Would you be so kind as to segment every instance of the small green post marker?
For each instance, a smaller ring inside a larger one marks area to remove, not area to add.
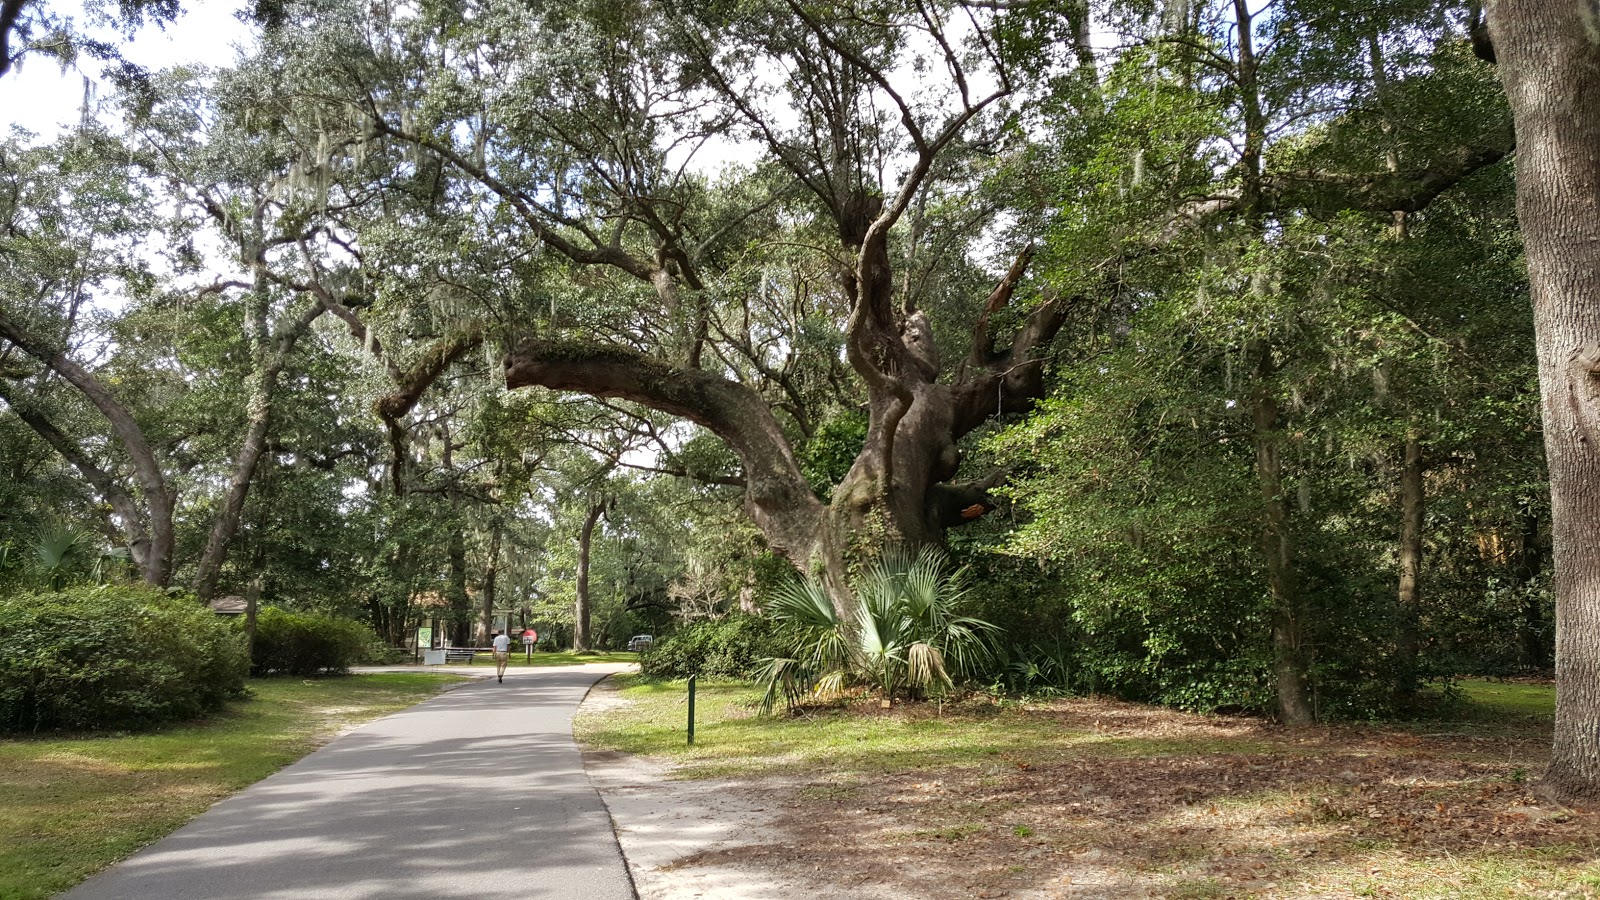
[[[688,745],[694,745],[696,688],[696,676],[691,675],[688,680],[688,708],[687,741]]]

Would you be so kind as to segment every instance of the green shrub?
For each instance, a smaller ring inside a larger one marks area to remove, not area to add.
[[[776,655],[781,649],[774,623],[760,616],[737,614],[721,618],[697,622],[655,642],[653,646],[640,654],[641,672],[645,677],[663,679],[685,678],[691,675],[739,678],[750,677],[762,659]]]
[[[850,683],[873,682],[889,702],[899,690],[916,699],[954,687],[957,678],[968,678],[983,671],[995,658],[996,627],[988,622],[959,614],[967,595],[966,569],[953,569],[943,551],[927,545],[914,555],[905,548],[895,548],[868,565],[852,585],[857,613],[852,624],[840,618],[823,584],[811,577],[783,584],[768,597],[769,615],[779,624],[786,652],[764,661],[762,712],[770,712],[781,695],[791,710],[807,696],[831,695]]]
[[[354,661],[363,665],[394,665],[414,662],[416,658],[415,652],[408,648],[387,645],[379,636],[369,633],[368,640],[364,643],[361,655]]]
[[[247,663],[240,635],[209,610],[189,598],[173,597],[141,585],[104,586],[0,598],[0,731],[21,732],[44,730],[134,730],[211,712],[243,692]]]
[[[293,612],[268,606],[258,613],[250,670],[253,674],[306,676],[346,673],[350,665],[363,659],[368,650],[371,634],[368,628],[359,622],[318,613]]]

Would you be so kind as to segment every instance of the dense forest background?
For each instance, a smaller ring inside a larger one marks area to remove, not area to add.
[[[481,643],[495,615],[585,649],[753,610],[797,572],[816,576],[842,611],[862,562],[892,546],[940,544],[971,571],[968,613],[998,626],[1002,649],[978,680],[1019,690],[1093,690],[1193,709],[1266,711],[1287,721],[1376,716],[1413,708],[1425,682],[1458,674],[1548,673],[1554,663],[1550,493],[1542,439],[1533,310],[1517,212],[1512,115],[1478,4],[1427,0],[972,2],[517,3],[257,2],[254,42],[231,70],[138,70],[45,3],[7,3],[5,66],[27,54],[104,62],[120,89],[69,134],[49,142],[15,129],[0,139],[0,580],[10,592],[119,578],[357,618],[395,647],[443,608],[457,644]],[[127,2],[105,11],[125,25],[176,15],[176,3]]]

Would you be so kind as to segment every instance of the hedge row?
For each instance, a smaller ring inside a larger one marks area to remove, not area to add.
[[[251,672],[256,675],[282,675],[309,676],[346,673],[352,664],[362,661],[370,651],[373,638],[371,630],[359,622],[322,614],[293,612],[268,606],[258,613],[252,656]]]
[[[737,678],[751,677],[762,658],[784,655],[776,636],[776,624],[761,616],[738,614],[719,619],[697,622],[661,639],[640,655],[641,673],[649,678],[676,679],[696,675]]]
[[[228,699],[242,694],[248,663],[241,633],[191,598],[171,597],[149,587],[125,586],[74,587],[60,592],[0,597],[0,732],[27,732],[43,730],[131,730],[194,717],[220,708]]]

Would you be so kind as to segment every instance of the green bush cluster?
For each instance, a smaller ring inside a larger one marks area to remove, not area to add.
[[[739,678],[749,677],[763,659],[782,654],[776,626],[772,621],[759,616],[736,614],[721,618],[697,622],[659,640],[640,655],[641,673],[648,678],[669,679],[685,678],[691,675]]]
[[[45,730],[135,730],[202,715],[243,692],[247,663],[241,636],[209,610],[188,597],[172,597],[143,585],[108,585],[0,598],[0,732],[27,732]]]
[[[346,673],[351,665],[365,659],[373,636],[365,625],[351,620],[318,613],[290,611],[275,607],[266,607],[258,614],[252,651],[251,670],[254,675],[283,675],[308,676]]]

